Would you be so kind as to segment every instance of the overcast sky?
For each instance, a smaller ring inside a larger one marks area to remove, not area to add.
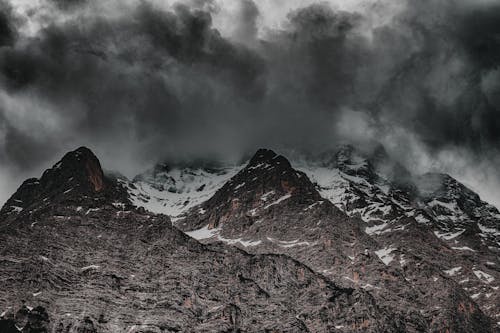
[[[85,144],[94,150],[105,166],[131,176],[161,159],[217,158],[236,159],[260,147],[283,147],[306,151],[322,151],[346,141],[362,145],[378,141],[414,172],[438,171],[451,173],[481,194],[484,199],[499,205],[500,77],[500,2],[492,0],[438,0],[402,1],[222,0],[161,1],[109,0],[14,0],[0,2],[0,203],[6,200],[25,177],[38,175],[67,151]]]

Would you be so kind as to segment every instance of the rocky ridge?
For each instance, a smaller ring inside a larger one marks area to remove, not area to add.
[[[336,164],[325,173],[312,168],[302,168],[303,173],[293,169],[285,158],[267,150],[259,150],[244,169],[223,186],[211,199],[191,209],[176,225],[191,235],[206,242],[221,241],[239,246],[255,253],[285,253],[303,262],[338,283],[367,289],[379,298],[380,304],[394,310],[404,308],[398,314],[407,325],[405,331],[436,331],[449,329],[455,331],[471,331],[484,329],[487,325],[481,320],[479,326],[474,327],[474,320],[457,318],[472,316],[481,311],[470,292],[450,273],[450,264],[476,265],[486,258],[464,258],[460,253],[451,262],[448,257],[455,250],[438,236],[435,231],[417,217],[417,213],[431,215],[416,204],[418,189],[405,182],[401,184],[384,180],[369,162],[358,157],[354,161],[342,150],[336,156]],[[330,188],[317,182],[315,187],[307,178],[307,172],[313,180],[318,174],[335,183]],[[494,309],[491,301],[483,305],[486,311]],[[379,232],[390,225],[390,231]],[[481,279],[481,287],[489,288]],[[373,221],[365,217],[368,211]],[[339,194],[344,195],[338,203]]]
[[[39,179],[26,181],[0,211],[0,259],[2,267],[0,277],[6,287],[0,291],[0,327],[3,332],[132,332],[341,332],[401,332],[401,324],[365,290],[341,287],[298,261],[281,254],[253,254],[222,244],[204,245],[173,227],[167,216],[149,213],[132,207],[122,183],[103,174],[96,157],[84,147],[70,153]],[[13,203],[18,203],[22,209],[12,209]]]

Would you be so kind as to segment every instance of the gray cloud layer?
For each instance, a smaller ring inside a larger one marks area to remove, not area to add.
[[[240,0],[237,23],[229,37],[224,35],[212,24],[220,3],[199,0],[167,7],[144,1],[129,5],[104,7],[93,1],[54,1],[45,3],[56,14],[43,18],[43,27],[30,34],[23,33],[30,20],[19,16],[15,4],[1,3],[0,11],[0,161],[3,177],[16,177],[39,170],[65,150],[84,144],[96,149],[110,167],[129,172],[162,157],[201,158],[215,155],[237,157],[260,146],[293,148],[298,150],[319,151],[333,146],[340,140],[381,141],[409,163],[418,158],[425,169],[435,157],[443,166],[450,166],[449,158],[460,158],[466,168],[498,162],[498,144],[500,139],[500,4],[494,1],[450,0],[405,1],[393,16],[387,14],[390,8],[384,1],[370,1],[355,12],[336,9],[327,3],[318,3],[290,11],[280,29],[269,29],[259,33],[260,6],[251,0]],[[481,178],[499,181],[500,176],[487,167]]]

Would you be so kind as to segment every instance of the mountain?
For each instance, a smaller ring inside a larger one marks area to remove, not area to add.
[[[500,236],[500,215],[496,208],[482,201],[476,193],[448,175],[432,173],[411,177],[408,172],[390,160],[386,153],[377,152],[374,156],[364,155],[351,146],[344,146],[339,149],[331,161],[315,161],[301,164],[299,169],[305,172],[316,184],[321,195],[329,200],[350,216],[357,216],[365,222],[364,230],[386,249],[392,249],[391,254],[394,259],[397,253],[403,256],[406,268],[418,265],[425,260],[457,282],[495,321],[499,322],[500,316],[498,284],[500,280],[499,270]],[[409,261],[408,255],[414,256],[414,261]],[[389,265],[398,265],[397,261],[393,260]],[[429,245],[436,244],[435,248]]]
[[[220,243],[203,245],[174,227],[167,216],[148,212],[143,208],[135,208],[132,204],[123,181],[104,174],[97,159],[91,151],[83,147],[65,155],[54,167],[44,172],[40,179],[31,179],[23,183],[0,211],[0,280],[4,282],[0,292],[0,332],[83,332],[87,333],[110,332],[353,332],[402,332],[405,324],[378,303],[368,290],[341,286],[300,262],[282,254],[254,254]],[[484,320],[480,312],[473,312],[478,320]],[[285,184],[285,189],[293,190]]]
[[[208,243],[220,241],[238,246],[253,253],[278,253],[288,255],[304,263],[337,283],[350,287],[369,290],[380,305],[392,312],[405,323],[404,331],[490,331],[482,309],[494,317],[498,312],[498,293],[496,288],[498,257],[493,249],[485,245],[473,252],[449,243],[440,235],[445,228],[432,209],[429,197],[412,182],[411,175],[396,164],[388,165],[383,153],[378,152],[366,159],[352,147],[347,146],[334,153],[303,164],[295,170],[287,159],[268,150],[259,150],[244,168],[215,193],[210,199],[188,210],[175,224],[189,235]],[[470,235],[469,239],[484,241],[483,233],[478,231]],[[389,175],[404,175],[393,181],[384,177],[382,170]],[[464,282],[460,276],[469,272],[475,276]],[[436,196],[443,191],[431,194],[436,201],[445,200]],[[477,297],[477,291],[484,292],[484,297]],[[452,218],[448,228],[456,227]],[[463,283],[470,283],[470,287],[464,287]]]
[[[129,192],[131,201],[138,207],[143,207],[147,210],[156,213],[164,214],[174,217],[181,214],[190,208],[210,198],[219,188],[239,171],[244,166],[196,165],[172,165],[161,163],[137,176],[131,181],[122,180],[122,182]]]

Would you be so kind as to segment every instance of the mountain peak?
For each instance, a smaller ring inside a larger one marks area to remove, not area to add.
[[[65,202],[61,207],[71,204],[82,206],[94,205],[98,202],[120,201],[125,203],[127,195],[125,190],[114,180],[105,176],[98,159],[88,147],[81,147],[67,153],[51,168],[46,170],[39,179],[32,178],[25,181],[5,204],[0,211],[0,215],[31,211],[37,207]]]
[[[259,149],[254,155],[246,166],[233,177],[209,199],[198,206],[192,208],[187,214],[190,225],[178,225],[185,230],[198,228],[208,224],[212,229],[223,224],[231,224],[234,230],[241,231],[267,216],[279,215],[278,211],[283,211],[289,208],[288,213],[302,211],[307,207],[322,200],[318,192],[305,174],[294,169],[286,158],[269,149]],[[212,214],[205,214],[204,211],[210,211]]]
[[[279,164],[283,163],[283,166],[287,167],[291,167],[289,162],[284,156],[276,154],[273,150],[261,148],[260,147],[254,155],[250,160],[248,164],[249,167],[254,167],[258,165],[267,164]]]
[[[74,179],[78,182],[78,185],[82,186],[86,189],[95,192],[101,192],[105,187],[104,174],[98,159],[90,149],[86,147],[81,147],[73,151],[66,153],[63,158],[50,169],[46,170],[42,176],[41,182],[46,181],[51,187],[58,184],[60,180],[66,177]]]

